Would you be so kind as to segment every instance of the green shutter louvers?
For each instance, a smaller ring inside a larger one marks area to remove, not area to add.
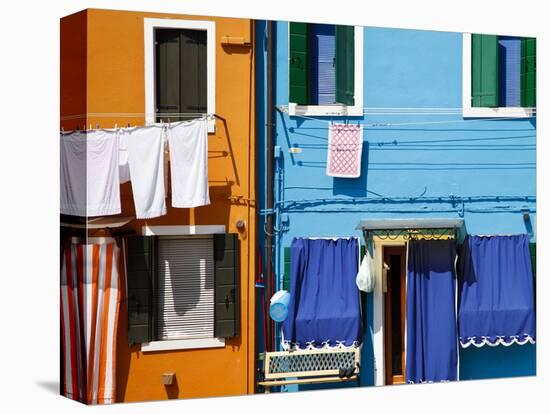
[[[285,247],[284,250],[284,268],[283,285],[283,289],[289,292],[290,292],[290,256],[291,248],[289,247]]]
[[[239,332],[240,299],[239,295],[240,283],[240,241],[237,234],[214,234],[214,239],[215,293],[215,320],[214,335],[218,338],[224,338],[237,336]]]
[[[304,105],[308,104],[309,89],[308,84],[308,46],[309,42],[308,35],[308,25],[305,23],[297,23],[291,22],[289,25],[289,102]]]
[[[499,103],[498,94],[498,36],[492,35],[472,34],[471,40],[472,74],[472,85],[471,96],[472,98],[471,107],[498,107]]]
[[[335,64],[336,80],[336,102],[347,105],[354,105],[354,45],[354,26],[343,26],[337,25],[335,28],[335,52],[336,60]]]
[[[136,236],[128,237],[127,280],[127,296],[128,326],[128,342],[130,345],[152,341],[154,337],[153,328],[154,287],[156,278],[156,237]]]
[[[536,107],[536,38],[522,38],[521,43],[521,107]]]

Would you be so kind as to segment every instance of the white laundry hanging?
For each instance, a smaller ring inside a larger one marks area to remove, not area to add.
[[[84,132],[79,131],[68,134],[62,134],[60,141],[60,213],[84,217],[117,214],[121,213],[118,163],[119,137],[117,131],[99,130]]]
[[[360,176],[361,172],[361,162],[363,138],[361,125],[357,125],[336,123],[332,123],[329,128],[326,174],[333,177],[348,178],[356,178]]]
[[[127,130],[128,159],[136,216],[137,219],[142,219],[158,217],[166,214],[164,175],[164,126],[156,125],[152,126],[132,129]]]
[[[172,126],[168,129],[168,138],[170,151],[172,206],[179,208],[191,208],[210,204],[208,181],[208,145],[207,120],[204,118],[180,123]]]
[[[130,174],[128,158],[128,137],[129,135],[125,129],[121,129],[119,136],[119,179],[121,184],[125,183],[130,181]]]

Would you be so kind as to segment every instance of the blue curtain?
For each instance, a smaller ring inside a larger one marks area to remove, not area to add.
[[[431,382],[451,380],[457,380],[457,337],[455,303],[455,278],[454,266],[456,254],[454,240],[410,240],[408,250],[406,325],[407,338],[406,359],[406,382]]]
[[[359,292],[355,283],[358,267],[358,239],[318,239],[294,238],[291,245],[290,282],[290,299],[288,316],[282,325],[285,342],[290,345],[304,348],[309,345],[320,347],[326,344],[333,346],[340,344],[350,346],[361,341],[362,324]]]
[[[535,335],[534,285],[529,246],[529,236],[525,234],[509,236],[468,236],[463,244],[459,264],[459,335],[462,346],[473,344],[480,346],[488,343],[494,345],[501,343],[508,344],[515,342],[519,343],[534,342]]]

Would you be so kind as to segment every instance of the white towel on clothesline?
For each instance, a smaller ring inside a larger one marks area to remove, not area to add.
[[[170,159],[172,206],[179,208],[191,208],[210,204],[208,184],[208,144],[207,119],[199,119],[177,124],[168,129],[168,138],[170,150]]]
[[[154,126],[127,130],[128,159],[134,204],[137,219],[142,219],[158,217],[166,214],[164,175],[164,126]]]
[[[121,129],[119,137],[119,179],[121,184],[125,183],[130,181],[130,175],[128,157],[128,135],[125,129]]]
[[[121,213],[119,175],[118,167],[119,141],[117,131],[96,130],[87,132],[75,132],[63,135],[60,141],[60,210],[62,214],[74,215],[84,217],[117,214]]]

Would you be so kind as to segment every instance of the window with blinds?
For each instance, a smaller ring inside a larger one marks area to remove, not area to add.
[[[154,316],[157,340],[176,339],[207,338],[214,338],[215,315],[214,280],[215,280],[213,236],[174,237],[158,237],[158,275],[156,312]]]
[[[329,105],[333,104],[354,105],[355,99],[355,85],[354,81],[355,71],[355,61],[354,52],[355,42],[353,26],[302,23],[290,22],[289,27],[289,102],[301,105]]]
[[[531,38],[477,34],[472,34],[471,41],[471,53],[472,65],[471,69],[472,79],[471,102],[473,107],[536,107],[536,38]]]

